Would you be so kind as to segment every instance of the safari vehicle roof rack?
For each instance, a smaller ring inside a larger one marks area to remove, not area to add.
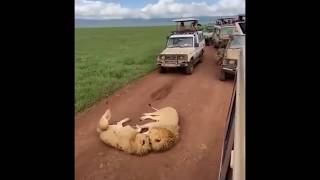
[[[198,31],[197,26],[202,25],[198,23],[199,20],[195,18],[180,18],[178,19],[173,19],[172,21],[177,23],[176,30],[171,32],[171,34],[193,34],[198,33]],[[190,28],[186,28],[186,30],[184,24],[186,22],[191,22],[191,26]]]
[[[230,17],[218,18],[215,23],[215,25],[223,26],[228,25],[235,25],[235,23],[240,22],[244,22],[245,20],[245,14],[240,14],[234,17]]]
[[[220,18],[216,20],[215,25],[221,25],[219,26],[228,25],[234,25],[237,20],[237,18],[235,17],[227,17],[225,18]]]
[[[236,17],[222,17],[224,18],[219,18],[216,20],[225,20],[232,19],[236,19]]]
[[[199,20],[195,18],[181,18],[172,20],[174,22],[191,22],[192,21],[197,23]]]

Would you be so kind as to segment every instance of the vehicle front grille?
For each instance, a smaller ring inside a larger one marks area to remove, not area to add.
[[[165,60],[165,63],[172,64],[177,64],[177,60]]]
[[[224,64],[223,66],[228,68],[235,69],[237,68],[237,65],[235,64],[236,65],[232,64]]]
[[[177,55],[165,55],[165,60],[177,60]]]
[[[234,64],[230,64],[230,61],[226,60],[223,61],[223,66],[226,67],[234,69],[237,67],[237,62],[236,60]]]
[[[173,54],[171,56],[170,54],[168,55],[169,54],[165,55],[165,63],[168,64],[177,64],[178,56]]]

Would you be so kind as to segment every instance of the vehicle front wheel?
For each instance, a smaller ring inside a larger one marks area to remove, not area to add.
[[[208,46],[209,46],[209,40],[207,39],[205,39],[205,45]]]
[[[220,72],[219,80],[224,81],[226,80],[226,74],[222,69]]]
[[[194,69],[194,66],[191,64],[189,64],[186,68],[186,73],[188,74],[192,74]]]
[[[200,63],[204,61],[203,60],[204,50],[202,50],[200,56],[199,57],[199,61]]]
[[[164,67],[160,67],[159,70],[160,73],[165,73],[166,72],[166,68]]]

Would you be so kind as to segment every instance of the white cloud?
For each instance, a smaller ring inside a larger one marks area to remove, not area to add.
[[[117,19],[125,17],[129,15],[131,11],[130,9],[122,7],[120,4],[114,3],[113,2],[107,3],[100,1],[79,0],[75,0],[75,14],[76,18],[98,19]]]
[[[121,6],[121,4],[113,2],[109,2],[86,0],[75,0],[75,14],[76,18],[93,19],[111,19],[134,18],[142,18],[149,19],[147,18],[176,17],[205,16],[209,16],[232,15],[242,13],[244,13],[245,5],[245,0],[220,0],[214,4],[209,4],[209,5],[205,2],[195,3],[197,2],[188,3],[184,3],[176,2],[176,0],[160,0],[154,4],[148,4],[140,9],[131,9]]]

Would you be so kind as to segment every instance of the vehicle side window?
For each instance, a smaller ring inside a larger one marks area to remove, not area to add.
[[[194,36],[194,45],[197,43],[199,43],[199,36]]]

